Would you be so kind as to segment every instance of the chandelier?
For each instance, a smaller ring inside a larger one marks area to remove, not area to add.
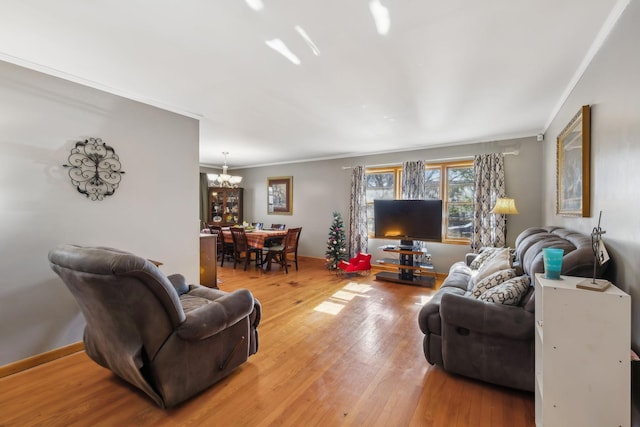
[[[228,168],[226,160],[229,153],[224,151],[223,154],[225,159],[221,174],[207,174],[209,180],[214,186],[218,187],[237,188],[239,183],[243,180],[241,176],[233,176],[228,174]]]

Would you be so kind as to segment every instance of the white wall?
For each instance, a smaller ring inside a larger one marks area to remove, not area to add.
[[[428,161],[440,161],[489,153],[519,151],[519,156],[505,156],[506,189],[508,195],[515,198],[520,214],[508,217],[508,230],[507,241],[512,247],[518,233],[528,227],[541,225],[541,186],[542,180],[541,167],[542,145],[534,137],[495,142],[480,143],[367,156],[234,170],[231,172],[243,176],[244,200],[244,219],[249,222],[286,223],[289,227],[302,225],[299,254],[324,259],[329,229],[333,211],[340,212],[348,227],[351,167],[359,165],[372,166],[393,164],[398,165],[409,159],[422,159]],[[267,176],[293,176],[294,205],[292,216],[268,215],[266,198]],[[428,248],[433,257],[434,266],[437,272],[446,273],[452,263],[460,260],[469,250],[468,245],[458,245],[429,243]],[[384,244],[395,242],[372,239],[369,243],[369,251],[375,259],[387,257],[378,247]],[[211,171],[206,168],[201,168],[202,172]]]
[[[640,225],[637,215],[640,210],[640,56],[637,51],[640,38],[640,1],[632,0],[629,5],[549,128],[544,146],[544,218],[546,223],[560,225],[589,234],[597,222],[599,211],[603,210],[602,227],[606,232],[604,238],[613,260],[611,280],[632,296],[632,343],[635,350],[640,350]],[[556,176],[556,137],[582,105],[591,105],[591,180],[591,218],[562,217],[555,214]]]
[[[0,63],[0,366],[15,361],[81,340],[84,321],[71,294],[49,267],[46,253],[58,243],[111,246],[164,262],[162,269],[165,273],[182,272],[192,282],[198,280],[198,121],[7,63]],[[115,194],[100,201],[90,201],[75,190],[63,166],[75,142],[90,137],[99,137],[114,148],[121,160],[125,174]]]

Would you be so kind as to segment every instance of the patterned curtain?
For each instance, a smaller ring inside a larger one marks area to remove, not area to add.
[[[200,173],[199,179],[200,185],[200,195],[199,199],[200,203],[200,228],[201,228],[212,219],[207,218],[208,214],[208,178],[206,173]]]
[[[403,163],[401,189],[402,199],[426,199],[425,174],[425,162],[420,160],[421,161],[409,161]]]
[[[500,153],[475,156],[474,161],[475,186],[473,232],[471,240],[471,248],[475,253],[481,248],[486,246],[495,247],[503,247],[506,243],[506,220],[504,215],[498,215],[490,213],[497,199],[505,196],[504,155]]]
[[[401,195],[403,199],[422,200],[427,198],[425,183],[425,162],[421,160],[416,161],[408,161],[403,163],[402,168]],[[414,248],[419,248],[423,253],[427,253],[427,243],[420,241],[414,241]],[[414,261],[416,263],[420,263],[424,260],[422,255],[416,255]]]
[[[353,168],[351,183],[351,194],[349,224],[350,229],[349,244],[350,257],[356,256],[358,252],[368,253],[368,247],[367,213],[366,198],[366,190],[365,169],[362,165]]]

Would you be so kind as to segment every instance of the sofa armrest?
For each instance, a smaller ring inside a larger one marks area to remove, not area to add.
[[[512,339],[525,340],[533,339],[534,329],[534,314],[525,310],[521,307],[498,304],[490,302],[480,301],[471,297],[452,294],[444,294],[440,306],[440,314],[442,321],[442,328],[446,330],[449,327],[463,328],[476,333]]]
[[[418,323],[421,331],[425,334],[435,332],[431,330],[429,323],[430,317],[434,315],[439,315],[440,305],[441,304],[430,301],[422,306],[419,312],[418,319]]]
[[[177,329],[178,336],[187,340],[202,340],[212,336],[250,315],[254,309],[254,299],[252,294],[246,289],[241,289],[220,297],[209,303],[187,313],[186,319]]]
[[[441,330],[440,309],[441,301],[444,295],[449,294],[463,295],[465,291],[455,286],[448,287],[442,287],[432,296],[431,300],[424,304],[419,313],[418,318],[418,323],[421,330],[424,334],[430,333],[441,334]]]
[[[470,266],[472,261],[480,254],[477,253],[469,253],[465,254],[465,264],[468,266]]]

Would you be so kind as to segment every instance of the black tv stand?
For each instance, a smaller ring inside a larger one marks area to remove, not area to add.
[[[412,251],[414,248],[414,241],[412,240],[401,240],[400,243],[397,248],[407,251]]]
[[[414,255],[423,255],[423,252],[414,246],[413,241],[409,241],[403,240],[399,246],[395,247],[383,247],[384,252],[398,253],[398,259],[386,258],[377,262],[383,265],[389,265],[398,269],[398,273],[387,271],[381,272],[376,274],[376,280],[387,281],[397,283],[428,287],[433,287],[435,284],[435,275],[433,265],[429,262],[418,264],[414,264]],[[428,272],[434,276],[426,276],[422,274]]]

